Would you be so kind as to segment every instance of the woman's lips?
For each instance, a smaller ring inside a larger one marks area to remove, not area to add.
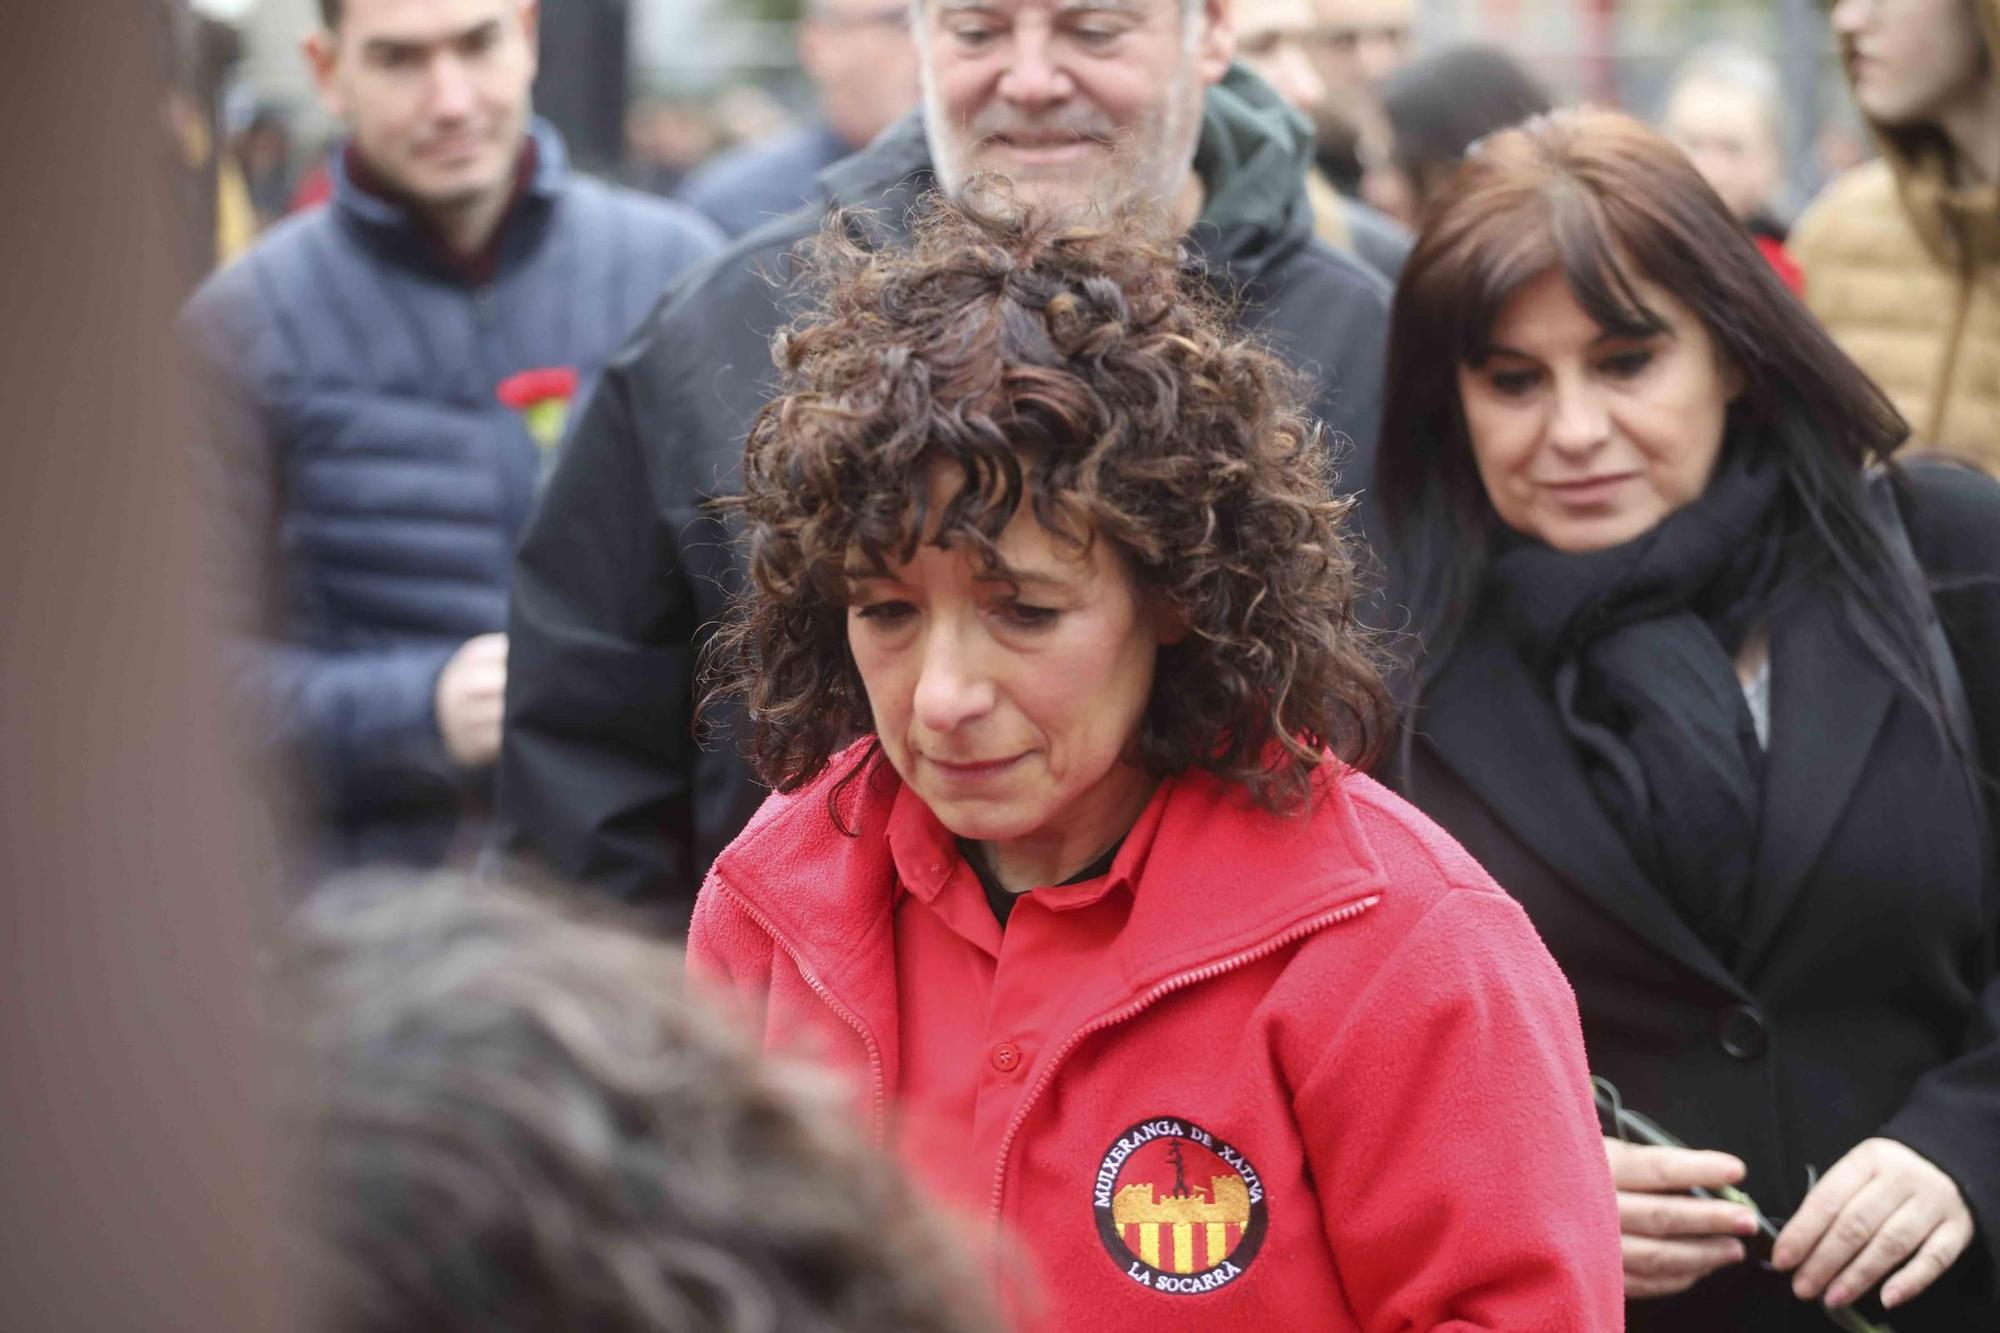
[[[1636,477],[1638,473],[1624,473],[1569,481],[1540,483],[1543,489],[1563,504],[1579,507],[1601,504],[1611,499],[1623,485]]]
[[[927,763],[942,777],[949,782],[970,784],[992,779],[1012,769],[1023,756],[1017,755],[1001,759],[973,761],[951,761],[925,755]]]

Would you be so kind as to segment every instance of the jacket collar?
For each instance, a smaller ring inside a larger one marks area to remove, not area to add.
[[[459,265],[445,252],[428,225],[405,204],[357,179],[349,156],[353,142],[345,140],[331,152],[329,163],[332,205],[341,219],[380,249],[403,262],[454,276]],[[537,116],[531,120],[522,150],[533,167],[500,225],[490,248],[502,260],[518,249],[518,235],[546,216],[570,174],[566,146],[557,129]]]
[[[1313,782],[1313,817],[1272,815],[1256,807],[1237,786],[1198,771],[1163,780],[1114,859],[1110,879],[1133,887],[1134,907],[1114,952],[1118,974],[1109,1005],[1142,993],[1167,979],[1246,953],[1365,898],[1387,893],[1380,861],[1367,840],[1345,783],[1370,781],[1330,764]],[[715,863],[713,878],[752,911],[800,963],[858,1012],[893,1015],[895,998],[891,907],[897,880],[887,832],[901,782],[879,755],[840,795],[838,809],[851,837],[837,829],[827,800],[837,778],[853,769],[869,744],[865,741],[836,758],[827,775],[793,797],[774,802]]]
[[[1304,181],[1313,148],[1311,126],[1248,67],[1233,63],[1223,79],[1207,91],[1194,164],[1207,192],[1203,213],[1186,239],[1211,268],[1226,269],[1237,282],[1249,282],[1312,238],[1312,213]],[[936,182],[921,109],[888,128],[872,144],[821,172],[818,182],[829,207],[857,211],[876,244],[903,235],[907,213]]]

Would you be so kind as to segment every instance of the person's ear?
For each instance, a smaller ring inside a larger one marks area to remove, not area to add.
[[[521,0],[518,14],[527,48],[529,70],[531,79],[538,69],[539,59],[539,23],[540,7],[539,0]]]
[[[338,78],[340,55],[338,33],[325,28],[319,28],[304,38],[301,44],[301,52],[307,64],[321,105],[332,118],[344,122],[346,118],[346,101],[340,87]]]
[[[1231,0],[1201,0],[1201,11],[1185,21],[1204,23],[1205,29],[1195,49],[1197,71],[1204,85],[1213,84],[1222,79],[1236,53],[1236,38],[1231,10]],[[1167,0],[1170,4],[1181,5],[1185,0]]]
[[[1156,601],[1151,612],[1153,635],[1159,647],[1169,647],[1177,645],[1186,639],[1191,632],[1191,625],[1184,610],[1163,601]]]
[[[1740,398],[1747,388],[1747,375],[1743,368],[1734,358],[1723,357],[1721,368],[1723,385],[1726,395],[1725,402],[1733,404]]]

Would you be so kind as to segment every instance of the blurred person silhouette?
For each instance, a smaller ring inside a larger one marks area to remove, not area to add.
[[[267,106],[257,107],[233,139],[232,152],[244,180],[260,228],[267,228],[290,211],[292,197],[297,185],[297,168],[289,123],[282,109]]]
[[[1420,227],[1431,199],[1443,188],[1474,141],[1551,108],[1550,98],[1539,82],[1505,51],[1490,45],[1462,44],[1423,55],[1392,74],[1382,88],[1380,131],[1363,142],[1367,166],[1362,185],[1362,196],[1384,213],[1413,228]]]
[[[560,435],[568,399],[599,372],[662,284],[715,246],[714,229],[687,209],[570,174],[560,136],[530,114],[537,8],[520,0],[321,0],[323,24],[305,46],[322,101],[349,133],[331,157],[332,206],[288,220],[194,295],[183,316],[204,404],[202,431],[218,497],[215,515],[235,589],[229,607],[246,733],[299,759],[312,799],[313,860],[320,866],[388,859],[433,864],[474,839],[499,746],[506,661],[504,619],[513,548]]]
[[[1344,194],[1358,195],[1363,171],[1363,134],[1379,120],[1382,84],[1413,55],[1417,0],[1309,0],[1314,20],[1305,43],[1325,93],[1313,113],[1317,137],[1317,159],[1324,175]]]
[[[768,1062],[684,989],[679,952],[604,911],[492,881],[378,872],[332,885],[304,908],[287,931],[280,1011],[307,1056],[284,1117],[305,1166],[301,1215],[290,1238],[322,1333],[769,1333],[784,1331],[973,1333],[997,1328],[946,1228],[866,1144],[840,1083],[803,1067]]]
[[[1238,59],[1262,76],[1290,106],[1312,118],[1328,96],[1306,46],[1314,28],[1311,0],[1237,0],[1232,14],[1238,37]],[[1410,237],[1405,228],[1367,204],[1343,195],[1315,164],[1306,176],[1318,237],[1335,248],[1355,253],[1393,284],[1409,248]]]
[[[1310,377],[1313,412],[1327,424],[1342,487],[1363,490],[1373,448],[1388,286],[1367,264],[1316,241],[1304,177],[1312,146],[1304,125],[1260,77],[1236,63],[1228,0],[1133,0],[1099,9],[1057,0],[991,0],[975,6],[927,0],[917,11],[925,105],[820,178],[819,206],[757,231],[669,292],[589,404],[521,547],[510,624],[513,659],[499,791],[505,843],[571,881],[587,881],[683,927],[702,873],[764,795],[735,750],[726,713],[703,731],[694,726],[696,656],[741,578],[740,553],[707,506],[735,488],[747,429],[771,390],[769,339],[794,306],[786,255],[837,207],[869,246],[901,245],[913,203],[935,189],[952,198],[987,173],[1011,181],[1024,208],[1074,218],[1143,203],[1163,230],[1180,234],[1214,285],[1237,296],[1237,319]]]
[[[713,154],[718,142],[717,128],[703,107],[682,97],[646,96],[636,100],[626,114],[626,161],[622,176],[625,183],[653,194],[672,196],[692,171]]]
[[[1749,49],[1725,44],[1699,49],[1675,71],[1659,125],[1664,135],[1683,150],[1728,207],[1748,227],[1760,251],[1795,293],[1804,293],[1803,274],[1785,246],[1788,229],[1780,199],[1785,189],[1787,124],[1781,75],[1773,61]]]
[[[816,93],[816,110],[808,123],[739,146],[717,157],[691,174],[678,195],[733,237],[817,200],[819,172],[864,147],[917,104],[919,93],[916,54],[909,32],[910,0],[808,0],[796,32],[798,58]]]
[[[1685,1147],[1605,1127],[1624,1237],[1628,1328],[1789,1333],[1890,1324],[1899,1333],[2000,1328],[2000,939],[1990,763],[2000,741],[2000,483],[1953,463],[1892,461],[1908,426],[1772,270],[1684,154],[1629,116],[1561,111],[1485,139],[1435,201],[1397,291],[1377,498],[1391,590],[1421,644],[1402,682],[1406,721],[1391,783],[1457,837],[1524,908],[1575,988],[1593,1072]]]
[[[706,880],[689,940],[690,964],[728,983],[779,1049],[801,1039],[873,1090],[873,1117],[931,1193],[1019,1236],[1047,1302],[1021,1311],[1021,1329],[1257,1329],[1304,1320],[1322,1333],[1479,1327],[1581,1333],[1614,1327],[1620,1300],[1616,1219],[1571,994],[1518,908],[1426,820],[1356,771],[1390,730],[1372,636],[1356,622],[1357,558],[1293,373],[1238,333],[1173,239],[1123,217],[1071,229],[1024,221],[976,194],[964,209],[934,205],[906,248],[867,251],[834,232],[807,258],[812,307],[776,344],[784,391],[761,412],[746,450],[741,501],[753,582],[715,643],[718,686],[744,700],[758,770],[777,789]]]
[[[1858,364],[1883,386],[1913,427],[1916,446],[1948,451],[2000,472],[2000,0],[1838,0],[1828,13],[1850,89],[1882,155],[1831,183],[1798,221],[1789,245],[1805,273],[1807,302]]]

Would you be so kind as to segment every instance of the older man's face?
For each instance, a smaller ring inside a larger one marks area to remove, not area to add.
[[[923,0],[920,46],[923,65],[926,124],[935,169],[947,193],[957,193],[974,174],[991,172],[1008,177],[1025,204],[1061,216],[1076,216],[1133,202],[1172,208],[1188,189],[1204,87],[1222,77],[1233,43],[1220,0],[1204,0],[1189,11],[1180,0]]]

